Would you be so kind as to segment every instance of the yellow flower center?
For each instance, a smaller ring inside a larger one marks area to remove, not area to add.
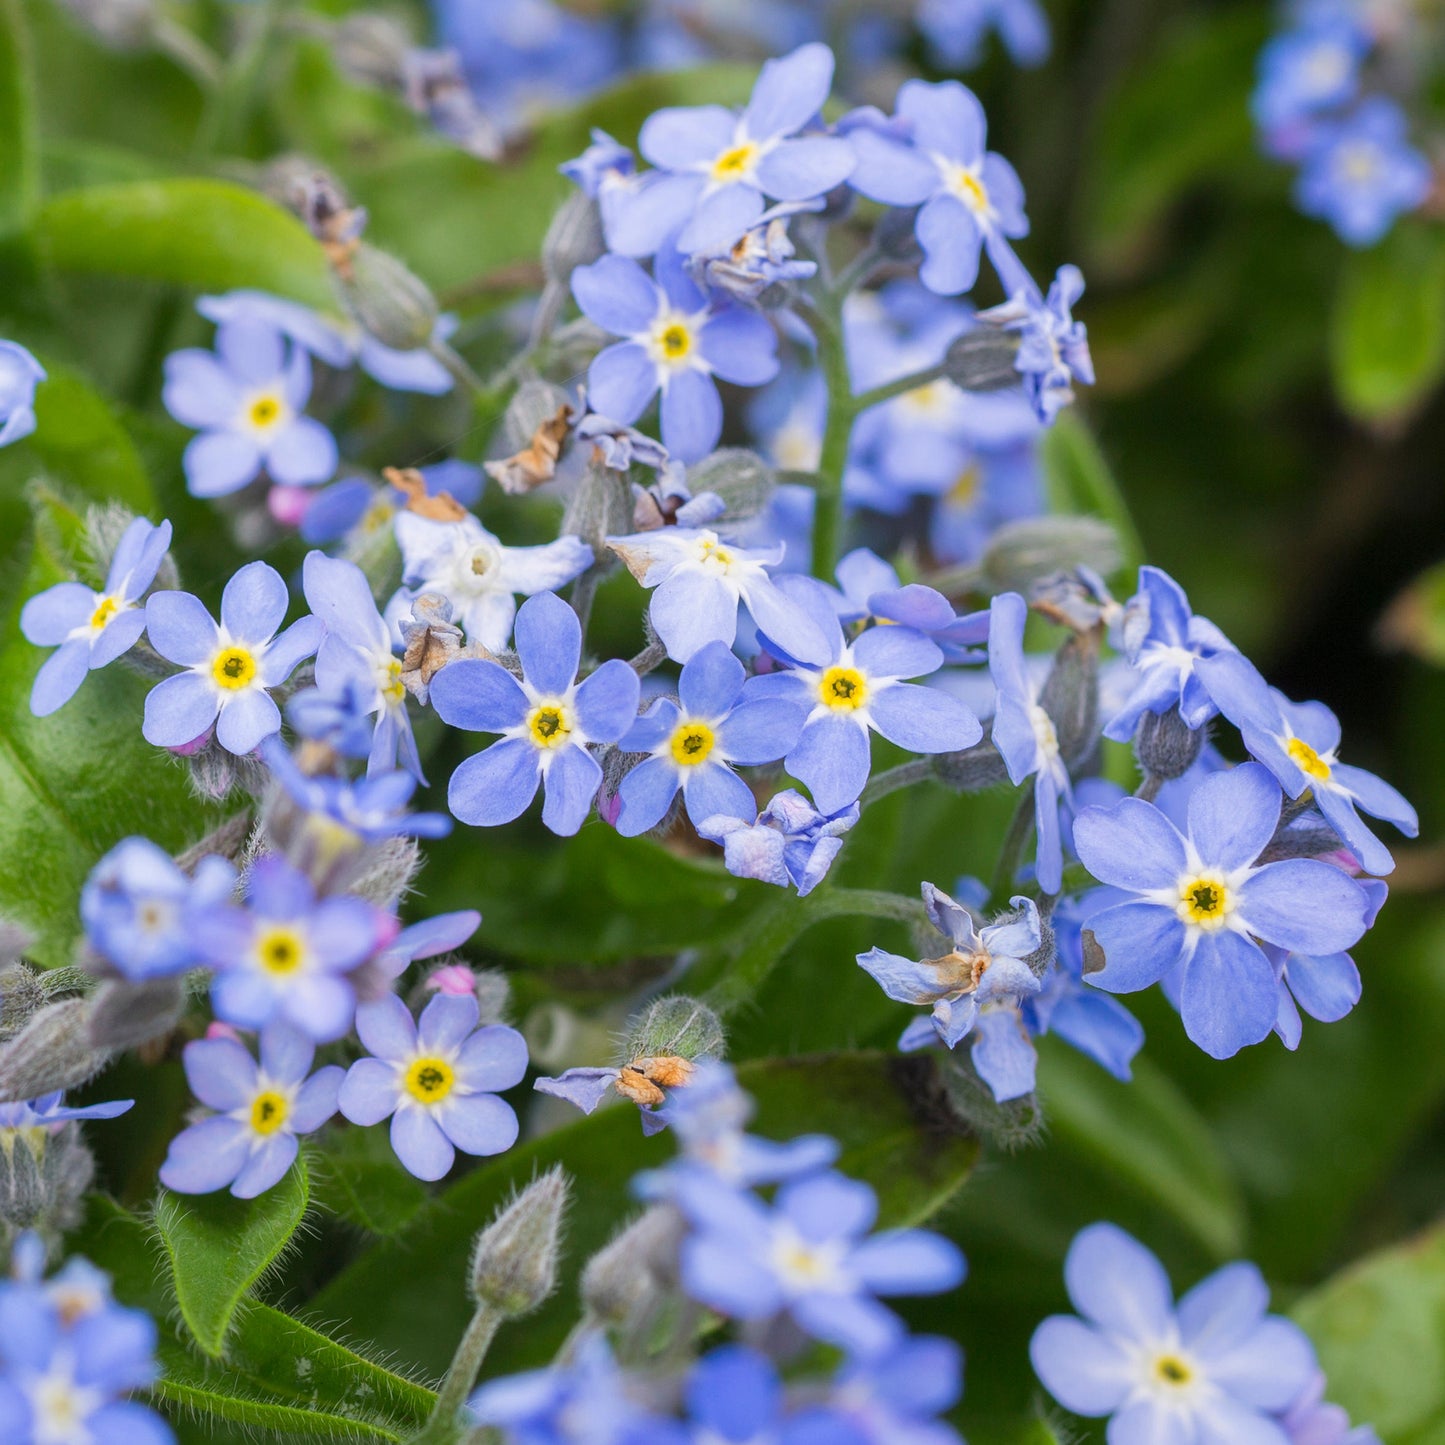
[[[975,463],[968,466],[961,472],[945,497],[948,502],[957,506],[969,506],[979,497],[982,479],[980,467]]]
[[[427,1105],[438,1103],[450,1093],[455,1081],[454,1070],[445,1060],[438,1058],[418,1058],[408,1068],[405,1078],[405,1089],[419,1102]]]
[[[372,503],[363,514],[360,525],[361,530],[366,533],[376,533],[389,525],[397,510],[396,506],[388,498],[383,496]]]
[[[379,683],[382,695],[389,703],[396,704],[401,702],[406,691],[401,679],[403,669],[401,660],[393,658],[385,666],[383,680]]]
[[[988,192],[977,174],[970,168],[958,165],[950,165],[945,168],[944,176],[947,189],[977,215],[987,213],[990,208]]]
[[[716,570],[725,571],[732,566],[734,559],[732,553],[720,543],[714,534],[708,533],[701,541],[699,547],[699,560],[706,564],[713,564]]]
[[[715,746],[715,735],[710,727],[699,721],[687,721],[680,724],[673,733],[670,745],[672,758],[679,766],[686,767],[697,766],[706,760]]]
[[[1194,1372],[1187,1362],[1175,1355],[1164,1355],[1157,1358],[1154,1364],[1155,1378],[1161,1383],[1175,1387],[1186,1385],[1192,1380]]]
[[[1287,753],[1300,769],[1315,781],[1325,781],[1330,778],[1332,770],[1330,764],[1323,760],[1312,747],[1299,738],[1291,738],[1287,744]]]
[[[90,619],[90,627],[96,631],[102,630],[121,608],[121,604],[117,598],[107,596],[100,599]]]
[[[865,676],[855,668],[835,666],[825,671],[818,685],[818,691],[821,702],[829,708],[846,711],[854,711],[864,706],[868,693],[868,685]]]
[[[935,381],[916,388],[904,394],[901,400],[905,409],[923,416],[930,416],[943,412],[950,398],[950,385],[943,381]]]
[[[262,932],[256,943],[256,954],[262,968],[270,974],[281,976],[292,974],[302,965],[305,955],[305,947],[302,939],[295,931],[284,927],[273,927]]]
[[[257,430],[264,430],[273,426],[280,420],[283,410],[283,403],[280,397],[271,393],[264,393],[255,397],[248,406],[247,415],[250,425]]]
[[[566,743],[573,729],[568,710],[560,704],[545,704],[534,708],[528,715],[527,723],[531,739],[537,747],[545,749],[556,748]]]
[[[1182,881],[1179,888],[1178,916],[1185,922],[1207,931],[1214,931],[1224,926],[1228,917],[1235,909],[1236,902],[1221,876],[1202,874]]]
[[[712,163],[711,174],[713,180],[723,184],[737,181],[748,175],[756,164],[759,154],[759,148],[755,142],[746,142],[721,153]]]
[[[249,650],[237,645],[220,650],[213,659],[211,667],[213,679],[218,686],[224,689],[234,691],[242,689],[251,684],[257,674],[257,665],[254,657]]]
[[[289,1111],[287,1100],[280,1094],[273,1091],[265,1091],[255,1096],[251,1108],[251,1127],[254,1132],[263,1136],[273,1134],[285,1124]]]
[[[1338,164],[1341,174],[1346,181],[1361,185],[1373,180],[1379,167],[1378,153],[1373,145],[1361,141],[1341,148]]]

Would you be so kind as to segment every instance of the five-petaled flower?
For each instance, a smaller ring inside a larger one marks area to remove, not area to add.
[[[611,254],[572,272],[572,290],[584,314],[604,330],[626,339],[602,349],[589,366],[588,385],[591,402],[602,413],[624,423],[634,423],[661,390],[661,433],[668,452],[687,464],[698,461],[714,449],[722,433],[723,411],[714,376],[737,385],[760,386],[777,375],[776,336],[770,323],[757,312],[740,306],[711,308],[703,291],[690,278],[676,249],[660,252],[655,263],[656,280],[650,279],[635,260]]]
[[[170,545],[172,530],[168,520],[154,526],[142,517],[130,522],[114,553],[103,591],[97,592],[78,582],[62,582],[29,599],[21,610],[21,633],[33,644],[57,647],[38,672],[31,691],[30,710],[37,716],[47,716],[73,697],[89,671],[106,665],[134,647],[146,628],[146,613],[139,600],[153,582]]]
[[[340,1089],[340,1111],[354,1123],[369,1127],[391,1117],[391,1143],[402,1164],[418,1179],[439,1180],[452,1168],[456,1150],[479,1157],[501,1153],[515,1142],[519,1128],[514,1110],[496,1095],[520,1082],[527,1068],[527,1048],[519,1032],[503,1025],[478,1026],[479,1012],[476,997],[436,994],[417,1020],[394,994],[360,1006],[356,1021],[357,1031],[370,1056],[353,1063]]]
[[[1057,1401],[1080,1416],[1110,1418],[1109,1439],[1119,1441],[1248,1440],[1253,1445],[1286,1445],[1288,1437],[1273,1417],[1290,1407],[1310,1381],[1316,1368],[1313,1347],[1296,1324],[1268,1313],[1269,1290],[1255,1265],[1239,1262],[1227,1265],[1190,1290],[1175,1306],[1168,1277],[1154,1255],[1115,1225],[1100,1223],[1085,1228],[1073,1241],[1064,1266],[1069,1296],[1082,1317],[1058,1315],[1046,1319],[1035,1332],[1029,1349],[1036,1373]]]
[[[639,693],[638,675],[624,660],[610,659],[579,683],[575,680],[583,640],[576,612],[553,593],[542,593],[524,603],[516,618],[516,644],[524,675],[519,680],[496,662],[459,658],[438,672],[430,684],[431,704],[445,723],[468,730],[502,734],[501,740],[457,766],[447,790],[450,809],[459,820],[478,826],[493,826],[512,821],[528,808],[540,784],[546,788],[542,822],[558,835],[572,835],[582,826],[602,779],[602,770],[587,745],[616,743],[635,718]]]
[[[1280,787],[1260,764],[1248,763],[1205,777],[1189,794],[1187,836],[1152,804],[1130,797],[1109,808],[1086,807],[1074,822],[1074,843],[1080,859],[1097,879],[1132,896],[1094,916],[1088,925],[1107,962],[1088,981],[1112,992],[1133,992],[1150,986],[1178,964],[1183,968],[1178,990],[1183,1023],[1190,1038],[1213,1057],[1224,1058],[1264,1038],[1275,1024],[1277,1009],[1276,975],[1259,942],[1310,955],[1326,955],[1349,948],[1364,932],[1370,899],[1340,868],[1312,858],[1293,858],[1260,865],[1257,860],[1275,834],[1281,811]]]
[[[616,827],[624,836],[636,836],[661,822],[679,790],[694,826],[722,814],[750,821],[757,811],[752,791],[733,771],[733,765],[755,765],[777,761],[795,744],[807,714],[802,706],[783,699],[756,697],[740,663],[723,642],[711,642],[694,654],[681,671],[678,702],[662,697],[637,720],[619,742],[621,750],[650,755],[627,774],[619,789],[621,808]]]
[[[288,345],[282,332],[249,313],[223,321],[217,328],[215,353],[193,348],[171,354],[165,364],[164,405],[179,422],[201,430],[187,446],[183,461],[189,492],[208,499],[236,492],[264,471],[276,483],[301,486],[327,481],[337,469],[337,443],[324,425],[303,413],[312,387],[308,353],[298,345]]]
[[[193,1095],[213,1113],[191,1125],[172,1141],[159,1178],[167,1188],[183,1193],[207,1193],[226,1187],[238,1198],[252,1198],[272,1188],[289,1170],[299,1151],[297,1136],[313,1132],[335,1114],[344,1069],[331,1064],[310,1075],[315,1050],[312,1040],[284,1023],[274,1023],[260,1033],[260,1066],[243,1045],[230,1038],[208,1038],[187,1043],[182,1058]]]
[[[181,591],[158,591],[147,600],[145,617],[150,643],[157,653],[187,670],[160,682],[146,697],[142,732],[148,742],[172,749],[196,742],[214,726],[219,745],[238,756],[248,753],[281,727],[281,714],[268,691],[284,682],[299,663],[316,651],[324,635],[324,625],[316,616],[305,616],[277,635],[289,605],[289,594],[281,575],[264,562],[254,561],[239,569],[223,590],[219,627],[196,596]]]

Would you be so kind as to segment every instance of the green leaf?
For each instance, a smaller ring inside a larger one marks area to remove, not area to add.
[[[1445,231],[1437,223],[1402,220],[1379,245],[1346,255],[1335,299],[1330,342],[1330,357],[1335,386],[1343,406],[1358,416],[1369,421],[1391,421],[1402,417],[1422,402],[1445,375]]]
[[[1040,1049],[1039,1084],[1053,1136],[1092,1158],[1175,1217],[1216,1259],[1229,1259],[1243,1251],[1245,1216],[1241,1196],[1206,1121],[1168,1078],[1144,1057],[1135,1059],[1133,1081],[1126,1083],[1115,1079],[1075,1050],[1052,1043]]]
[[[49,477],[98,501],[114,499],[137,513],[153,512],[156,504],[152,486],[133,440],[112,407],[80,373],[43,355],[38,358],[47,371],[47,379],[37,387],[35,402],[37,429],[14,449],[15,463],[23,466],[29,457],[39,462]]]
[[[304,1217],[310,1200],[305,1162],[300,1158],[279,1184],[254,1200],[239,1200],[228,1194],[182,1196],[163,1189],[157,1197],[153,1220],[167,1257],[182,1318],[201,1349],[213,1358],[224,1354],[228,1329],[245,1296],[279,1261]]]
[[[560,202],[574,189],[556,168],[586,147],[594,125],[630,143],[646,116],[664,105],[744,102],[756,71],[740,65],[715,65],[696,70],[638,75],[572,110],[549,114],[539,122],[522,159],[502,165],[485,164],[434,138],[422,136],[387,148],[376,162],[350,166],[346,176],[369,215],[368,238],[395,253],[436,288],[448,287],[517,263],[535,263],[547,227]]]
[[[336,306],[324,253],[299,220],[257,193],[225,181],[185,178],[101,186],[65,192],[47,199],[38,216],[39,233],[51,263],[60,270],[153,280],[204,290],[256,287],[331,312]]]
[[[210,1442],[218,1421],[253,1430],[268,1430],[287,1440],[393,1441],[407,1438],[430,1414],[435,1398],[433,1392],[351,1351],[326,1335],[279,1310],[247,1300],[234,1317],[224,1363],[198,1359],[177,1337],[172,1298],[151,1269],[154,1252],[144,1224],[109,1199],[92,1195],[78,1242],[87,1256],[112,1274],[118,1300],[153,1315],[162,1334],[158,1352],[164,1375],[156,1390],[157,1402],[173,1415],[204,1420],[208,1433],[197,1438]]]
[[[1355,1423],[1371,1423],[1388,1441],[1422,1445],[1445,1438],[1445,1227],[1437,1227],[1407,1243],[1364,1258],[1300,1301],[1291,1313],[1315,1342],[1328,1383],[1328,1398],[1347,1409]]]
[[[370,1233],[385,1237],[401,1234],[427,1202],[429,1195],[424,1184],[398,1167],[385,1130],[356,1128],[330,1131],[321,1137],[318,1154],[313,1158],[313,1187],[318,1203],[345,1220]]]
[[[31,956],[48,966],[68,962],[72,943],[79,933],[78,902],[82,883],[99,858],[125,836],[141,831],[171,851],[179,851],[209,833],[218,815],[192,795],[183,766],[143,740],[140,733],[143,699],[150,684],[119,663],[90,674],[75,697],[48,718],[33,717],[28,702],[34,678],[47,653],[24,640],[17,625],[23,600],[72,575],[66,541],[78,531],[81,519],[50,494],[39,501],[39,524],[26,523],[14,552],[1,552],[0,591],[0,798],[0,915],[24,926],[37,937]]]
[[[1077,413],[1072,410],[1062,413],[1054,425],[1043,434],[1041,449],[1049,508],[1054,512],[1096,516],[1113,525],[1123,556],[1123,569],[1133,571],[1145,558],[1143,544],[1127,504],[1110,467],[1090,429]]]
[[[479,1167],[443,1192],[400,1238],[370,1247],[312,1302],[319,1314],[370,1334],[375,1346],[435,1372],[444,1368],[471,1314],[464,1284],[472,1238],[500,1204],[541,1170],[559,1162],[577,1180],[586,1204],[570,1218],[562,1289],[519,1330],[502,1332],[489,1357],[489,1368],[501,1373],[547,1361],[576,1319],[575,1281],[583,1264],[637,1208],[627,1186],[636,1171],[661,1163],[670,1151],[667,1138],[643,1139],[635,1109],[624,1105],[573,1123]],[[930,1216],[961,1187],[977,1155],[974,1142],[934,1129],[915,1109],[927,1091],[928,1061],[907,1061],[879,1054],[842,1054],[809,1059],[760,1061],[739,1066],[739,1078],[758,1103],[757,1132],[779,1139],[816,1131],[831,1133],[844,1147],[838,1167],[878,1189],[883,1225],[912,1224]]]
[[[0,243],[28,230],[39,198],[39,176],[30,39],[21,0],[0,0],[0,134],[4,139],[0,147]]]
[[[1258,52],[1269,32],[1267,7],[1243,6],[1223,14],[1189,17],[1150,51],[1149,64],[1138,66],[1109,102],[1096,138],[1084,191],[1086,225],[1091,251],[1099,260],[1122,260],[1148,238],[1146,233],[1187,190],[1204,181],[1254,163],[1252,125],[1248,101]]]

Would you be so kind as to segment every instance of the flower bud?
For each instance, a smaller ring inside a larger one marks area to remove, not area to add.
[[[388,89],[400,89],[404,82],[406,55],[410,48],[410,40],[405,31],[390,18],[374,13],[361,12],[348,15],[336,26],[332,39],[332,53],[340,69],[349,77],[362,83]]]
[[[1054,725],[1061,754],[1066,764],[1075,765],[1093,750],[1098,740],[1098,682],[1099,632],[1073,633],[1056,653],[1052,667],[1040,695],[1040,704]]]
[[[584,470],[582,478],[567,507],[560,534],[580,537],[606,558],[605,538],[627,532],[633,511],[633,497],[624,475],[602,464],[594,456]]]
[[[46,1001],[47,996],[42,982],[43,976],[24,963],[16,961],[0,972],[0,1040],[10,1039],[20,1032],[30,1018]]]
[[[598,260],[607,251],[597,200],[577,190],[568,197],[553,217],[543,240],[541,254],[544,273],[549,283],[566,286],[575,268]]]
[[[1119,568],[1121,557],[1117,536],[1108,523],[1086,516],[1055,516],[1026,519],[1006,524],[994,533],[979,566],[987,591],[1017,591],[1028,596],[1035,582],[1083,564],[1101,575],[1109,575]]]
[[[114,979],[102,985],[95,995],[89,1021],[90,1042],[98,1048],[121,1050],[133,1048],[169,1033],[179,1021],[185,1009],[186,997],[182,979],[175,977],[164,977],[137,983]]]
[[[623,1062],[645,1059],[676,1058],[690,1062],[701,1057],[721,1058],[725,1048],[725,1038],[720,1020],[708,1006],[695,999],[680,994],[656,999],[638,1016],[631,1020],[623,1052]]]
[[[1013,1152],[1038,1142],[1043,1132],[1043,1116],[1036,1093],[1002,1103],[995,1100],[991,1089],[974,1068],[969,1047],[962,1046],[939,1056],[937,1065],[944,1098],[950,1113],[966,1131],[983,1137],[1000,1149]]]
[[[962,334],[949,346],[944,361],[945,375],[958,386],[968,391],[989,391],[1017,386],[1020,378],[1014,363],[1019,349],[1018,334],[987,327],[980,327]]]
[[[493,1308],[507,1318],[518,1318],[538,1308],[555,1289],[562,1222],[570,1192],[570,1179],[559,1165],[540,1176],[495,1215],[493,1222],[477,1234],[470,1263],[469,1290],[476,1303]]]
[[[10,1233],[36,1227],[48,1235],[57,1235],[79,1223],[81,1202],[94,1176],[94,1159],[77,1125],[69,1122],[53,1132],[46,1127],[0,1128],[0,1220]]]
[[[710,491],[722,498],[726,506],[725,515],[729,523],[751,519],[764,511],[776,487],[776,479],[772,469],[753,451],[741,448],[722,448],[688,469],[688,486],[696,497]]]
[[[92,1004],[89,999],[77,998],[46,1006],[32,1016],[21,1032],[0,1049],[0,1101],[23,1101],[83,1084],[106,1066],[111,1050],[95,1047],[90,1040],[89,1027]]]
[[[358,242],[348,258],[348,275],[338,274],[342,298],[354,318],[383,345],[404,352],[426,347],[432,339],[438,317],[438,306],[428,287],[396,258],[363,242]]]
[[[580,1295],[588,1313],[601,1321],[619,1325],[637,1316],[668,1293],[675,1284],[678,1276],[678,1257],[685,1230],[683,1216],[670,1205],[658,1205],[646,1211],[618,1234],[584,1265],[580,1282]]]
[[[1207,729],[1189,729],[1176,705],[1162,713],[1145,712],[1140,719],[1134,739],[1135,756],[1146,777],[1163,782],[1181,777],[1194,764],[1200,753]]]
[[[968,749],[933,756],[933,767],[935,774],[944,785],[956,791],[966,793],[981,792],[1008,781],[1007,769],[999,752],[991,741],[985,740]]]

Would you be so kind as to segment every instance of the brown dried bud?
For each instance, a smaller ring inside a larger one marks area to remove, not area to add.
[[[508,494],[525,494],[551,480],[555,475],[557,463],[575,417],[573,406],[565,402],[535,428],[527,445],[509,457],[484,463],[485,470]]]
[[[382,476],[390,485],[405,495],[404,509],[427,519],[446,522],[460,521],[468,515],[466,510],[450,493],[443,491],[433,494],[429,492],[423,474],[418,469],[388,467],[382,469]]]

